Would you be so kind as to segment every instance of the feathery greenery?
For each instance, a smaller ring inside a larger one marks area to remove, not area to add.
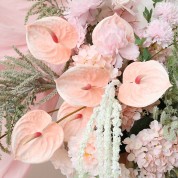
[[[26,17],[25,18],[25,24],[26,24],[31,16],[36,15],[38,20],[39,19],[40,19],[44,17],[55,16],[61,16],[63,14],[64,8],[65,7],[59,7],[57,1],[58,0],[27,0],[30,1],[34,1],[34,3],[31,7],[27,13]]]
[[[51,99],[53,96],[57,94],[54,79],[60,77],[56,73],[51,70],[48,66],[41,61],[37,59],[35,59],[32,55],[28,54],[29,55],[24,55],[16,48],[14,48],[19,56],[18,58],[6,56],[4,61],[1,61],[1,65],[3,66],[3,70],[0,71],[0,121],[5,118],[6,122],[6,130],[7,128],[6,135],[7,145],[10,145],[11,136],[12,130],[15,124],[23,114],[25,114],[30,108],[30,106],[38,104],[42,104],[47,101]],[[37,103],[36,102],[36,98],[37,94],[41,93],[46,91],[51,91],[47,96]],[[7,147],[6,149],[0,142],[0,148],[8,153]],[[0,134],[0,136],[5,133]]]

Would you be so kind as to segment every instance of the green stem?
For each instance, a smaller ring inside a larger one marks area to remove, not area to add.
[[[156,56],[160,53],[165,50],[169,47],[173,45],[175,43],[170,44],[168,47],[167,47],[163,49],[162,49],[156,53],[152,56],[151,57],[149,60],[150,60]],[[178,42],[177,40],[176,43]]]

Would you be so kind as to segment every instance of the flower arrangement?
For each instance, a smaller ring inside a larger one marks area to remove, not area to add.
[[[67,178],[178,178],[178,5],[177,1],[152,0],[152,5],[144,9],[140,8],[140,0],[71,0],[67,1],[47,0],[36,0],[25,18],[26,24],[26,39],[29,52],[25,54],[21,53],[15,46],[14,49],[19,56],[15,57],[6,56],[1,62],[0,81],[0,87],[1,119],[6,121],[2,125],[6,126],[6,131],[1,133],[1,140],[6,139],[7,145],[0,143],[1,150],[12,153],[14,159],[27,163],[34,164],[51,161],[55,168],[60,170]],[[59,97],[64,101],[58,109],[52,105],[52,100],[58,101]],[[28,21],[33,14],[37,19],[30,24]],[[42,107],[45,102],[47,106],[47,110]]]

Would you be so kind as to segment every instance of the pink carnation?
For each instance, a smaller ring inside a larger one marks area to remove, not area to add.
[[[134,121],[139,120],[141,118],[141,114],[139,114],[143,111],[142,110],[141,108],[129,107],[131,106],[122,105],[122,116],[121,114],[122,122],[122,130],[125,130],[129,132],[132,127],[134,123]]]
[[[91,136],[85,149],[85,152],[83,156],[83,164],[84,170],[90,174],[90,176],[97,176],[98,174],[98,162],[97,155],[98,157],[97,151],[95,146],[96,138],[94,134]],[[68,150],[69,156],[70,157],[71,157],[72,164],[75,169],[77,168],[78,164],[78,156],[80,148],[80,146],[82,139],[82,134],[78,134],[77,136],[71,138],[68,143],[69,151]]]
[[[140,170],[140,176],[146,178],[164,178],[164,174],[168,171],[172,170],[173,168],[178,166],[178,145],[177,147],[178,140],[177,140],[173,142],[166,140],[163,136],[163,130],[162,125],[157,122],[158,121],[152,121],[150,125],[150,129],[145,129],[141,131],[140,131],[138,135],[131,135],[131,137],[124,140],[124,143],[127,144],[126,149],[127,152],[129,153],[128,158],[129,161],[134,161],[138,166]]]
[[[164,21],[168,22],[171,26],[174,25],[176,25],[174,26],[178,25],[178,6],[176,4],[169,2],[159,2],[161,3],[157,3],[155,8],[155,12],[154,13],[156,17]]]
[[[168,22],[167,22],[160,20],[154,20],[148,25],[145,35],[146,39],[147,38],[146,42],[150,44],[153,43],[157,42],[158,44],[164,48],[168,47],[171,43],[172,43],[174,34],[171,27]]]

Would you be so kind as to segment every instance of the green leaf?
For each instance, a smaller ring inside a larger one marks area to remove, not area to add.
[[[153,6],[155,7],[158,2],[162,2],[164,0],[151,0],[154,2]]]
[[[146,39],[147,38],[139,38],[135,33],[135,44],[139,45],[137,46],[142,46]]]
[[[150,10],[148,10],[146,6],[145,9],[143,13],[143,15],[149,24],[150,20],[151,21],[153,10],[152,9]]]
[[[142,61],[146,61],[150,60],[151,56],[150,52],[149,52],[148,48],[143,48],[140,53],[140,58],[139,56],[141,62]]]

